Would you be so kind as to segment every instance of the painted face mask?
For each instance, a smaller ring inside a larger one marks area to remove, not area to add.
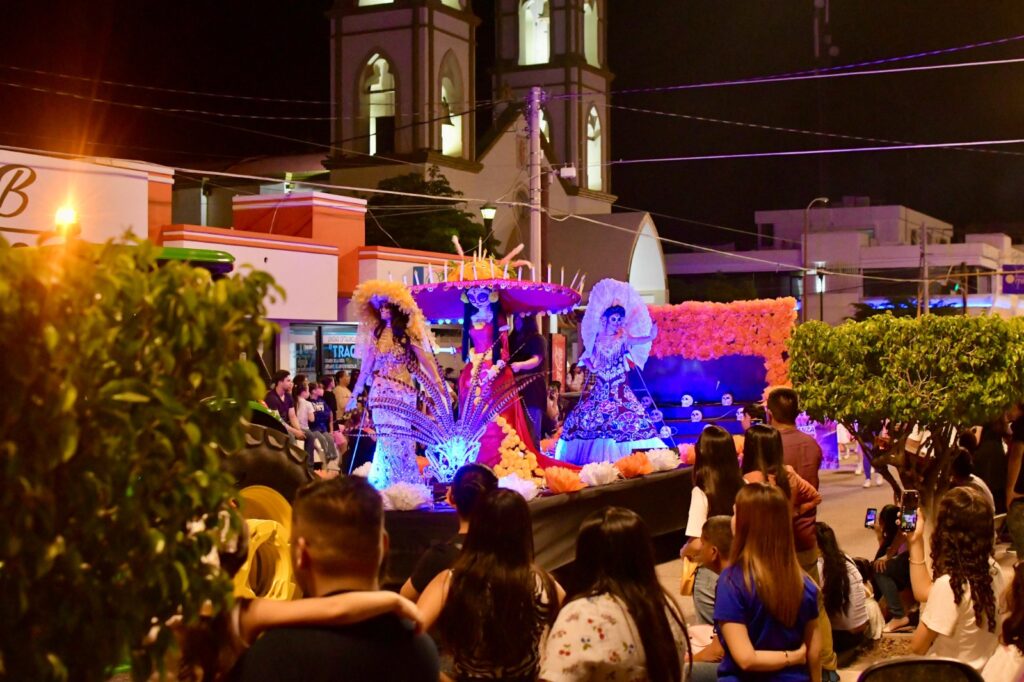
[[[466,290],[466,300],[471,304],[478,309],[483,309],[489,307],[492,302],[492,289],[485,287],[474,287]]]

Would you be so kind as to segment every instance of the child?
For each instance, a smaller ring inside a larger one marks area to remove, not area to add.
[[[731,517],[724,515],[710,517],[704,524],[701,533],[701,547],[696,558],[701,568],[709,571],[715,577],[710,581],[702,582],[699,586],[695,583],[693,596],[695,608],[701,623],[714,623],[713,619],[717,578],[723,569],[729,565],[728,560],[733,538],[731,526]]]
[[[1007,594],[1009,614],[1002,624],[1000,644],[983,669],[982,676],[986,682],[1018,681],[1024,678],[1024,563],[1018,563],[1014,569],[1014,577]]]
[[[715,591],[718,575],[730,565],[729,559],[733,536],[730,516],[718,515],[708,519],[702,527],[701,536],[702,545],[697,556],[700,567],[714,575],[714,580],[709,583],[701,583],[702,590],[695,585],[693,597],[695,607],[702,620],[706,618],[707,622],[713,622],[715,599]],[[701,628],[712,629],[710,625],[697,625],[690,628],[691,648],[694,652],[693,662],[719,662],[725,653],[720,642],[712,632],[704,633]],[[694,635],[704,640],[699,642],[694,641]],[[702,588],[710,583],[710,590]],[[709,637],[711,642],[705,645]]]
[[[324,448],[325,461],[328,465],[338,459],[338,453],[333,436],[333,422],[334,416],[325,399],[325,386],[320,383],[313,383],[311,387],[310,403],[312,407],[312,417],[310,428],[314,433],[326,435],[328,437],[318,437]]]

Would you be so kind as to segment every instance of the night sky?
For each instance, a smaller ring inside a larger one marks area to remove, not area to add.
[[[138,105],[266,115],[328,116],[327,105],[244,101],[133,89],[12,70],[13,66],[158,87],[323,102],[329,99],[328,0],[123,2],[4,2],[0,19],[0,144],[144,159],[176,165],[278,153],[312,151],[329,142],[329,123],[215,119],[195,113],[160,113],[11,88],[12,82]],[[940,150],[850,154],[832,157],[703,161],[614,167],[611,185],[621,205],[751,231],[755,209],[801,208],[814,196],[868,195],[874,203],[901,203],[961,226],[980,223],[1024,222],[1024,145],[999,148],[1019,155]],[[612,104],[733,121],[919,143],[1024,137],[1024,63],[955,70],[668,92],[613,95]],[[609,62],[616,90],[746,78],[815,68],[812,35],[813,0],[658,0],[609,0]],[[1024,1],[832,0],[831,36],[840,53],[830,61],[835,66],[1024,34]],[[611,122],[612,159],[861,146],[869,143],[695,121],[614,109]],[[656,220],[663,235],[701,243],[747,242],[744,235],[660,217]],[[891,65],[902,66],[1024,57],[1024,39],[1009,43]],[[473,2],[484,23],[478,34],[481,66],[490,61],[492,3]],[[489,97],[489,88],[478,88],[478,99]]]

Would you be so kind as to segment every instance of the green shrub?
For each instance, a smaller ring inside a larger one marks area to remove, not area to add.
[[[897,492],[900,487],[885,465],[895,465],[903,487],[920,489],[927,511],[949,485],[949,475],[956,444],[953,439],[960,429],[989,422],[1024,397],[1024,318],[1002,319],[995,316],[974,317],[926,315],[918,318],[896,317],[886,314],[833,327],[815,321],[798,326],[790,342],[790,377],[800,397],[801,406],[815,419],[836,419],[848,429]],[[915,426],[930,433],[919,451],[928,457],[906,455],[904,447]],[[887,419],[890,443],[875,441]]]
[[[171,637],[165,627],[153,646],[140,646],[152,622],[162,622],[180,609],[190,621],[206,599],[219,608],[230,599],[229,580],[200,560],[212,550],[220,526],[239,523],[233,514],[222,515],[232,484],[221,470],[216,443],[232,451],[242,443],[241,419],[246,401],[262,394],[258,371],[242,354],[268,339],[273,326],[264,319],[264,299],[274,285],[269,275],[256,272],[213,281],[209,273],[182,263],[156,264],[157,248],[145,242],[134,246],[93,245],[73,241],[68,246],[13,249],[0,238],[0,384],[4,393],[0,424],[0,678],[102,680],[110,667],[131,657],[134,676],[144,676],[164,653]],[[214,412],[200,404],[208,396],[234,397],[239,400]],[[189,522],[206,518],[205,530],[189,533]]]

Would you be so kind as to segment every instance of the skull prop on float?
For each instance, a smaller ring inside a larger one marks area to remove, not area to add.
[[[727,392],[722,395],[721,400],[721,404],[724,406],[732,406],[734,399],[732,394]]]
[[[703,413],[699,410],[693,410],[691,413],[691,422],[697,423],[703,421]]]
[[[744,407],[741,406],[737,408],[736,413],[736,417],[737,421],[741,421],[744,419],[745,415],[745,411]]]
[[[694,400],[692,396],[688,394],[684,394],[681,398],[681,407],[690,407],[694,404]]]
[[[661,438],[666,439],[670,438],[677,433],[676,429],[667,425],[665,425],[660,428],[659,434]]]

